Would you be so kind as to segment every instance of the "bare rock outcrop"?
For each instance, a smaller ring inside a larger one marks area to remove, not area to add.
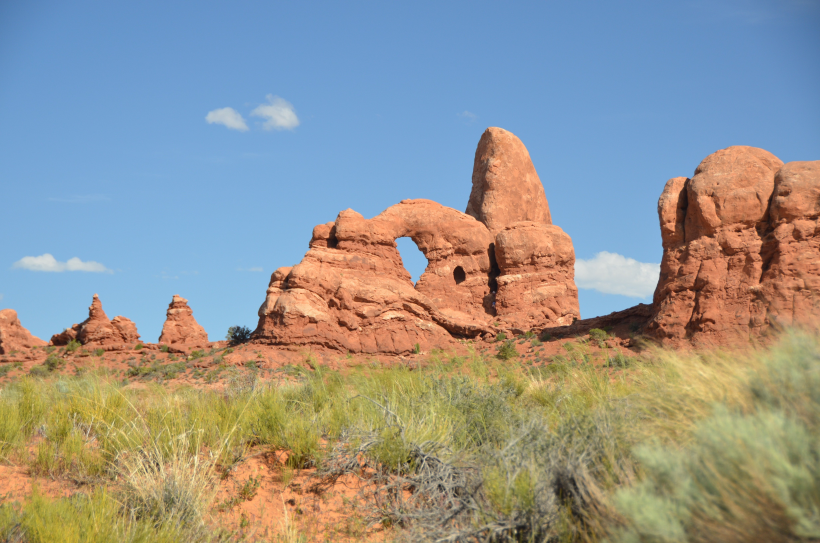
[[[272,275],[253,338],[257,342],[293,345],[315,344],[355,352],[399,353],[445,345],[455,338],[492,334],[501,329],[529,329],[536,326],[570,324],[578,315],[577,291],[573,278],[574,253],[569,236],[551,223],[545,194],[525,147],[513,134],[493,127],[482,136],[476,156],[473,190],[466,214],[429,200],[403,200],[370,220],[350,209],[340,212],[335,221],[315,226],[307,254],[297,266],[277,269]],[[415,286],[404,267],[395,242],[400,237],[411,237],[429,262]],[[495,261],[503,258],[503,267]]]
[[[46,342],[32,335],[27,329],[23,327],[16,312],[12,309],[4,309],[0,311],[0,355],[8,354],[14,351],[19,351],[26,350],[32,347],[41,346],[45,346]]]
[[[570,237],[558,226],[525,221],[512,224],[497,234],[495,244],[495,253],[500,273],[497,279],[496,309],[500,321],[509,323],[512,328],[524,331],[543,326],[568,326],[580,317],[577,288],[574,282],[574,268],[575,260],[574,249]]]
[[[541,224],[551,225],[551,215],[543,186],[532,162],[528,151],[520,139],[510,132],[496,127],[489,127],[483,134],[476,149],[472,179],[473,184],[466,212],[485,224],[494,236],[508,226],[521,221],[530,221]]]
[[[111,320],[107,318],[98,295],[94,294],[91,306],[89,308],[89,317],[83,322],[52,336],[50,344],[55,345],[65,345],[70,341],[75,339],[83,345],[98,346],[109,346],[138,343],[140,338],[135,324],[126,317],[118,316]]]
[[[692,178],[675,178],[668,181],[659,200],[658,209],[664,251],[659,282],[654,295],[654,314],[647,327],[647,334],[672,343],[687,339],[697,343],[727,344],[761,335],[774,323],[804,321],[818,315],[818,280],[820,276],[820,253],[818,249],[818,224],[820,181],[818,162],[800,162],[785,164],[767,151],[753,147],[737,146],[717,151],[702,161]]]
[[[789,162],[780,169],[775,177],[775,186],[769,210],[771,231],[764,245],[764,253],[768,258],[757,295],[765,305],[769,323],[782,325],[801,324],[820,325],[820,161],[805,162]]]
[[[188,305],[188,301],[175,293],[166,313],[166,319],[158,343],[168,345],[183,345],[200,346],[208,344],[208,336],[206,330],[194,319],[192,310]]]
[[[491,266],[489,250],[491,237],[486,227],[470,216],[428,200],[405,200],[370,220],[351,210],[342,211],[332,225],[320,225],[315,228],[308,252],[300,263],[292,268],[280,268],[273,273],[265,301],[259,311],[260,321],[253,338],[280,344],[298,344],[315,343],[349,351],[398,353],[411,351],[417,343],[424,349],[451,341],[451,335],[476,335],[489,330],[492,308],[488,278]],[[429,265],[415,286],[403,265],[395,241],[398,237],[411,237],[428,259]]]

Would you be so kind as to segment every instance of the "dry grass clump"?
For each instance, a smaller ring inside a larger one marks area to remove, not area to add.
[[[158,524],[170,521],[189,526],[201,526],[215,493],[214,484],[214,462],[209,460],[203,460],[199,454],[190,454],[190,436],[186,432],[172,439],[170,450],[163,450],[154,439],[145,449],[124,451],[114,461],[117,482],[123,505],[129,515],[136,519],[149,519]]]

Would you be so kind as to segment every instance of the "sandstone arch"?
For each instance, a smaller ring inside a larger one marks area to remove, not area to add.
[[[457,337],[473,337],[505,330],[528,330],[537,326],[569,324],[579,316],[577,294],[573,278],[574,255],[571,240],[561,229],[550,224],[549,211],[543,189],[522,142],[505,130],[493,128],[485,132],[477,152],[468,214],[425,199],[404,200],[369,220],[351,209],[340,212],[335,221],[315,226],[306,256],[297,266],[275,270],[259,313],[259,323],[253,335],[253,341],[280,344],[317,344],[348,351],[398,353],[412,351],[417,343],[421,349],[445,345]],[[428,259],[428,265],[415,285],[403,264],[395,240],[408,236]]]

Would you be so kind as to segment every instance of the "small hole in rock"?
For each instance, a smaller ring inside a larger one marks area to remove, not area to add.
[[[454,269],[453,274],[456,284],[459,284],[463,282],[466,278],[466,274],[464,270],[461,266],[458,266]]]

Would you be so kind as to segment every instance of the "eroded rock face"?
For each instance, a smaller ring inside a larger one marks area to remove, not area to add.
[[[403,200],[370,220],[350,209],[341,212],[335,221],[315,226],[306,256],[293,268],[280,268],[272,274],[266,297],[259,311],[259,323],[253,335],[254,341],[278,344],[317,344],[353,352],[399,353],[445,345],[457,338],[496,333],[500,329],[529,329],[536,326],[568,324],[578,315],[577,291],[573,279],[574,253],[569,236],[551,223],[545,194],[525,147],[513,134],[493,127],[483,135],[476,156],[473,190],[466,214],[428,200]],[[401,237],[410,237],[428,259],[428,266],[414,286],[394,242]],[[498,255],[503,259],[503,268],[495,262]]]
[[[806,319],[817,313],[820,270],[817,222],[820,188],[817,162],[783,163],[769,152],[754,147],[736,146],[713,153],[699,165],[691,179],[675,178],[668,181],[659,200],[658,208],[664,251],[659,282],[654,295],[654,315],[647,328],[647,333],[665,341],[692,340],[697,343],[727,344],[761,335],[775,322],[793,322]]]
[[[571,238],[557,226],[526,221],[513,224],[497,234],[495,244],[495,252],[500,274],[497,279],[498,287],[496,298],[496,308],[500,321],[510,323],[511,327],[522,331],[543,327],[546,322],[550,326],[568,326],[580,317],[577,289],[574,282],[575,256]]]
[[[405,200],[370,220],[351,210],[342,211],[332,225],[320,225],[315,228],[308,252],[300,263],[292,268],[280,268],[273,273],[265,301],[259,311],[260,321],[253,338],[283,344],[315,343],[350,351],[398,353],[411,351],[417,342],[422,350],[451,341],[451,334],[474,335],[488,331],[489,314],[485,308],[485,299],[490,293],[489,282],[491,237],[486,227],[472,217],[428,200]],[[403,265],[395,241],[398,237],[411,237],[429,260],[428,266],[415,287]]]
[[[473,184],[466,212],[485,224],[494,236],[508,226],[521,221],[530,221],[541,224],[551,225],[551,215],[543,186],[532,162],[528,151],[520,139],[510,132],[496,127],[489,127],[483,134],[476,150],[472,180]]]
[[[820,219],[820,161],[787,163],[777,173],[770,208],[771,233],[766,240],[764,251],[769,257],[762,277],[758,296],[766,306],[768,322],[784,325],[820,323]]]
[[[136,326],[131,320],[121,316],[117,316],[113,320],[109,320],[103,309],[98,295],[94,294],[91,306],[89,308],[89,317],[80,324],[75,324],[70,328],[51,337],[50,345],[66,345],[70,340],[75,339],[84,345],[97,346],[108,346],[126,344],[133,344],[139,342],[139,336]]]
[[[168,345],[187,345],[196,346],[207,345],[208,341],[208,335],[202,326],[198,324],[193,315],[192,309],[188,305],[188,301],[175,293],[166,313],[166,319],[158,343]]]
[[[45,346],[46,342],[32,335],[27,329],[23,327],[16,313],[13,309],[4,309],[0,311],[0,355],[8,354],[14,351],[26,350],[32,347],[39,346]]]

